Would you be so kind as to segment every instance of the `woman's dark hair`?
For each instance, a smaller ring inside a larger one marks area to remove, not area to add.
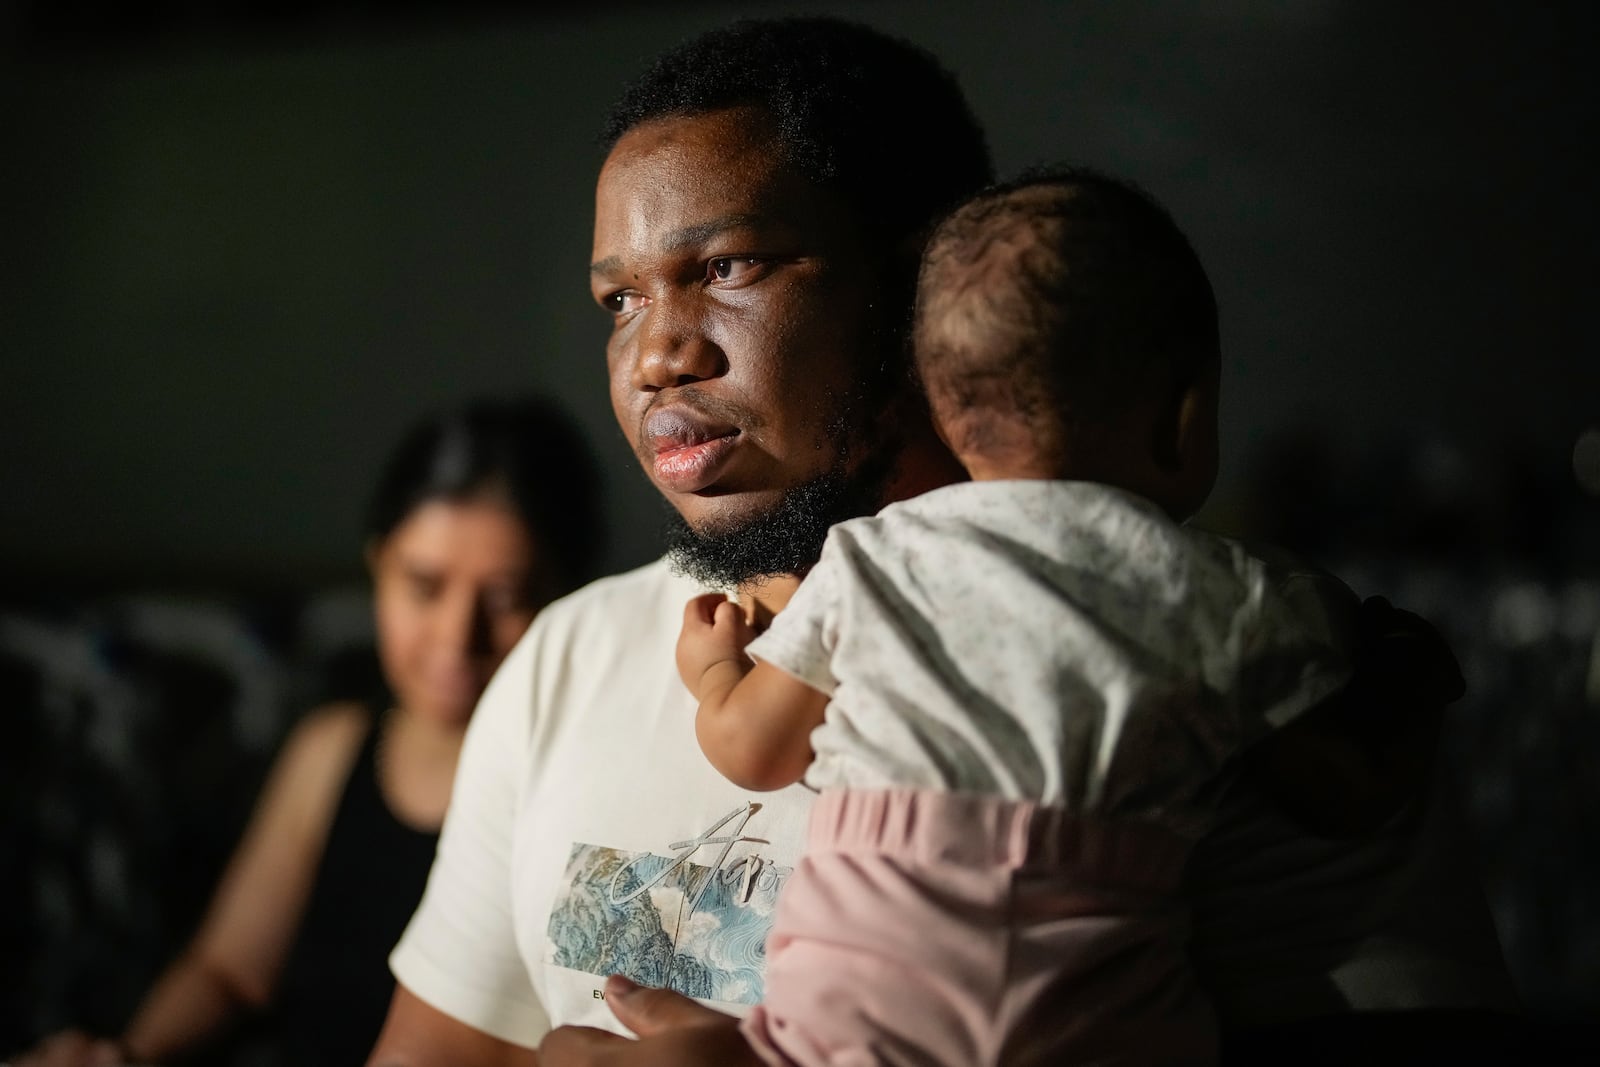
[[[436,500],[461,501],[487,495],[502,502],[521,520],[550,564],[547,578],[557,593],[570,591],[593,576],[603,545],[602,493],[597,466],[584,435],[562,407],[543,397],[527,397],[508,401],[478,400],[413,426],[390,455],[369,504],[364,530],[369,544],[384,540],[420,506]]]
[[[609,113],[600,141],[607,151],[630,129],[648,121],[742,106],[756,106],[771,116],[788,162],[814,182],[835,189],[854,207],[862,221],[892,243],[920,232],[948,208],[994,179],[987,141],[954,76],[924,49],[864,25],[823,16],[744,20],[709,32],[665,52],[628,85]]]

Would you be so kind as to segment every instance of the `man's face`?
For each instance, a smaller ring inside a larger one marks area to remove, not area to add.
[[[614,146],[599,176],[591,283],[594,298],[614,319],[607,351],[613,409],[646,472],[696,535],[730,535],[777,511],[796,490],[831,475],[851,476],[863,453],[860,429],[873,418],[860,402],[863,380],[884,361],[883,251],[870,247],[840,200],[788,168],[761,112],[739,109],[653,121],[629,131]]]

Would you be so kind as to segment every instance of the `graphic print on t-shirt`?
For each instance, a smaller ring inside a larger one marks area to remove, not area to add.
[[[764,996],[765,946],[777,898],[792,869],[763,859],[758,849],[767,842],[741,833],[760,805],[746,803],[692,837],[667,844],[670,855],[623,850],[575,841],[547,927],[547,963],[600,976],[617,973],[649,986],[669,988],[691,997],[754,1005]]]

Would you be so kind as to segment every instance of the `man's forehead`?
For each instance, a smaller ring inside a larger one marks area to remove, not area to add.
[[[614,254],[613,243],[671,253],[700,245],[718,235],[737,230],[776,237],[785,233],[817,239],[840,224],[849,207],[834,191],[815,185],[787,162],[778,139],[768,130],[751,130],[743,112],[714,112],[654,120],[631,130],[617,142],[602,169],[597,186],[595,232],[597,260]]]
[[[765,111],[747,106],[692,113],[667,115],[642,122],[619,137],[609,153],[603,174],[645,166],[663,167],[675,164],[686,167],[712,165],[750,172],[750,176],[784,168],[786,155],[775,123]]]

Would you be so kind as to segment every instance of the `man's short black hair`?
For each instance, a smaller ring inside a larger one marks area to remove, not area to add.
[[[772,118],[789,163],[814,182],[836,190],[855,207],[864,223],[889,242],[920,235],[940,214],[994,178],[986,139],[954,76],[929,53],[910,43],[857,23],[823,16],[744,20],[706,33],[664,53],[627,87],[610,112],[601,141],[607,151],[630,129],[653,120],[743,106],[759,107]]]

